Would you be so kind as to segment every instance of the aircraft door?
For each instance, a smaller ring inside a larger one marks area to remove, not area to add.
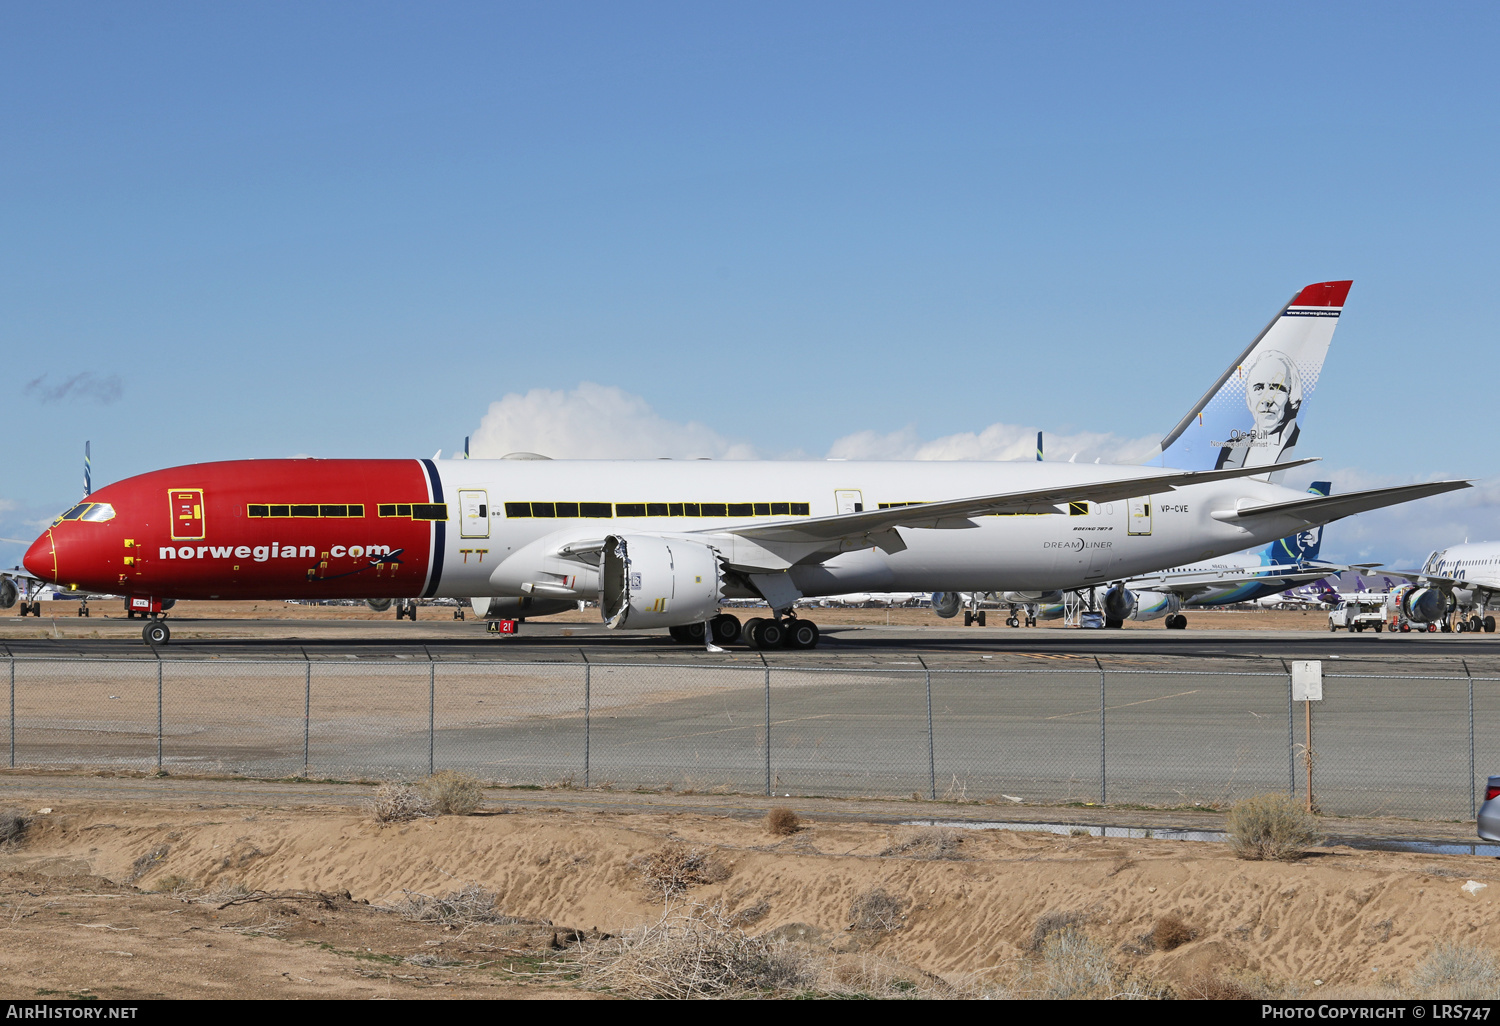
[[[458,494],[461,513],[460,534],[462,538],[488,538],[490,533],[489,514],[486,490],[472,489],[459,489]]]
[[[858,490],[836,490],[835,494],[836,500],[836,509],[838,514],[847,514],[863,511],[862,492]]]
[[[1149,536],[1152,532],[1152,497],[1148,497],[1129,499],[1128,535],[1135,536]]]
[[[176,539],[201,539],[205,537],[205,524],[203,508],[203,489],[172,489],[169,494],[171,517],[171,538]]]

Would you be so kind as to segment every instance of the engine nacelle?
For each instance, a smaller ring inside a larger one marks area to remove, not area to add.
[[[605,539],[601,578],[601,614],[609,629],[678,626],[704,622],[716,615],[724,596],[718,552],[702,542],[651,535],[611,535]]]
[[[572,600],[538,599],[528,596],[513,597],[507,596],[497,596],[471,598],[470,605],[477,619],[520,619],[529,616],[543,616],[574,609],[578,605]]]
[[[1065,604],[1061,602],[1044,602],[1033,606],[1035,618],[1039,620],[1053,620],[1063,618],[1066,614]]]
[[[931,597],[931,607],[934,613],[941,618],[946,619],[956,617],[962,606],[962,597],[960,593],[952,592],[934,592]]]
[[[1139,621],[1146,621],[1177,613],[1181,608],[1181,597],[1175,593],[1146,590],[1132,592],[1120,584],[1106,591],[1101,604],[1106,617],[1117,620],[1133,619]]]
[[[0,579],[0,608],[9,609],[13,607],[19,598],[19,590],[11,579],[7,577]]]
[[[1060,604],[1063,600],[1063,592],[1054,590],[1052,591],[1006,591],[1001,593],[1002,600],[1006,603],[1020,605],[1049,604]]]
[[[1414,588],[1401,596],[1399,600],[1401,613],[1410,621],[1420,623],[1432,623],[1444,618],[1448,611],[1448,600],[1439,588]]]
[[[384,612],[389,610],[393,603],[393,599],[388,598],[375,599],[366,599],[367,606],[372,610],[376,612]]]

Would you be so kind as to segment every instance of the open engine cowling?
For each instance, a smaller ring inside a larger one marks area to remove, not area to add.
[[[1415,588],[1400,597],[1401,612],[1410,621],[1420,623],[1431,623],[1442,619],[1448,611],[1448,601],[1439,588]]]
[[[13,607],[19,598],[19,590],[9,577],[0,579],[0,609],[9,609]]]
[[[1101,603],[1105,615],[1112,619],[1146,621],[1177,613],[1181,608],[1181,597],[1175,593],[1146,590],[1133,592],[1118,584],[1106,591]]]
[[[934,592],[931,598],[931,607],[934,613],[941,618],[948,619],[956,616],[962,607],[962,597],[960,593],[954,592]]]
[[[681,626],[705,621],[717,614],[723,598],[721,567],[717,551],[702,542],[651,535],[611,535],[606,538],[603,553],[600,602],[603,619],[609,629]]]

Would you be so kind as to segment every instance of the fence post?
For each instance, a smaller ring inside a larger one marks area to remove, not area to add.
[[[930,669],[925,671],[926,682],[927,726],[929,746],[929,789],[930,799],[935,801],[935,760],[932,705],[932,688],[931,673]]]
[[[768,663],[764,669],[765,711],[765,792],[768,797],[772,794],[771,756],[771,692],[770,688],[771,672]]]
[[[311,660],[305,660],[305,694],[304,717],[304,746],[303,750],[304,760],[303,777],[310,777],[310,753],[309,749],[310,725]]]
[[[587,790],[591,785],[591,664],[585,663],[584,698],[584,718],[585,734],[584,767],[584,786]]]
[[[1106,673],[1096,655],[1095,659],[1099,672],[1100,694],[1099,714],[1100,736],[1100,805],[1107,805],[1107,761],[1106,706]]]
[[[9,700],[9,764],[11,768],[15,768],[15,658],[13,655],[10,660],[9,679],[10,677]]]
[[[429,661],[429,758],[428,773],[430,777],[435,771],[435,662]]]
[[[1288,713],[1288,723],[1287,746],[1289,778],[1289,796],[1294,798],[1296,794],[1295,737],[1295,725],[1293,687],[1292,678],[1289,671],[1287,685]]]
[[[156,661],[156,775],[161,777],[161,660],[159,657]]]
[[[1477,819],[1475,741],[1474,688],[1472,673],[1468,667],[1466,659],[1462,661],[1467,678],[1468,694],[1469,741],[1469,780],[1468,787],[1470,798],[1470,819]]]

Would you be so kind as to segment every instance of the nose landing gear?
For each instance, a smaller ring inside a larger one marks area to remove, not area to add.
[[[149,622],[143,630],[142,635],[144,641],[150,646],[165,645],[169,643],[171,634],[165,621],[157,619]]]

